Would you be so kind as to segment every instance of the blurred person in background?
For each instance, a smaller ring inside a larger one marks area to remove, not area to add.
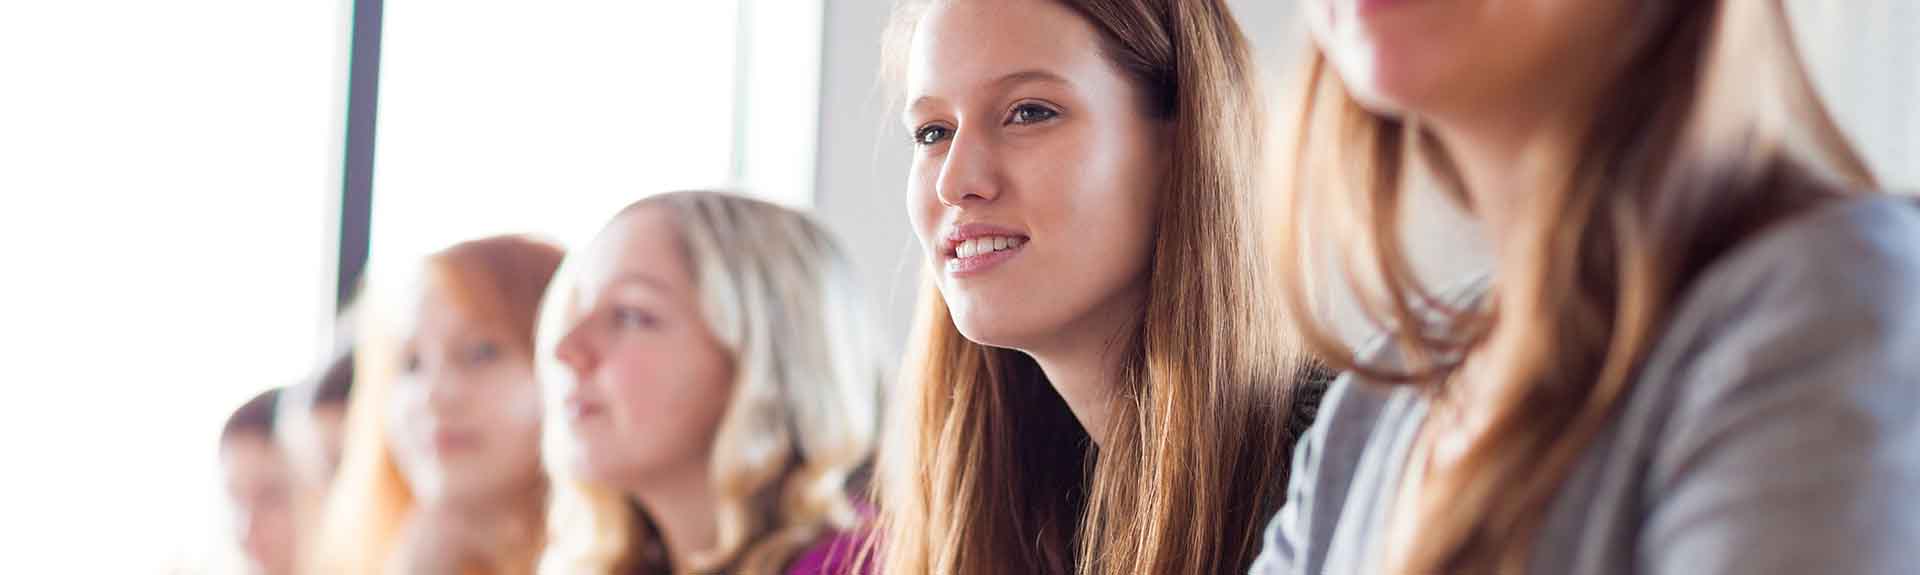
[[[276,404],[283,393],[276,387],[261,393],[245,403],[228,417],[221,434],[219,454],[225,490],[232,515],[232,524],[247,572],[259,575],[293,575],[297,557],[293,501],[295,486],[288,460],[274,438],[276,423]]]
[[[533,340],[540,299],[564,255],[559,246],[521,236],[498,236],[461,243],[427,257],[410,280],[378,285],[358,310],[354,389],[347,409],[345,448],[309,566],[315,574],[530,574],[541,548],[547,483],[539,467],[540,392],[533,374]]]
[[[344,419],[354,380],[354,354],[350,346],[331,358],[313,379],[288,389],[280,402],[276,435],[286,450],[300,481],[305,485],[323,487],[329,484],[338,470],[345,437]]]
[[[1287,506],[1274,520],[1256,574],[1354,573],[1727,574],[1912,574],[1920,571],[1920,272],[1920,210],[1909,200],[1885,196],[1808,81],[1779,0],[1408,0],[1311,0],[1302,3],[1315,41],[1286,115],[1298,122],[1282,160],[1287,201],[1277,259],[1288,272],[1297,327],[1323,356],[1352,371],[1329,392],[1323,416],[1302,445]],[[1484,224],[1497,260],[1489,277],[1452,291],[1433,292],[1417,282],[1398,224],[1408,182],[1433,181]],[[1307,286],[1328,275],[1367,278],[1359,298],[1386,333],[1362,351],[1346,347],[1313,314]],[[1316,269],[1311,264],[1330,259],[1344,268]]]
[[[343,446],[345,413],[353,382],[353,358],[351,338],[344,329],[348,322],[339,321],[336,330],[345,346],[320,368],[316,375],[303,383],[287,388],[278,402],[275,435],[288,460],[294,484],[294,523],[301,548],[310,548],[318,530],[322,505],[336,475]]]
[[[571,256],[543,315],[541,377],[547,390],[546,459],[554,478],[549,540],[542,572],[574,574],[720,573],[749,575],[845,573],[865,534],[860,478],[873,453],[884,368],[847,256],[824,229],[804,214],[771,203],[722,192],[677,192],[643,199],[615,215],[586,249]]]
[[[1282,503],[1294,438],[1304,430],[1327,377],[1281,330],[1278,300],[1267,290],[1253,207],[1260,118],[1254,65],[1246,39],[1225,2],[1202,0],[1097,1],[953,0],[903,3],[887,50],[914,152],[903,200],[926,262],[928,279],[878,475],[884,533],[878,558],[883,572],[951,574],[1070,573],[1115,575],[1229,573],[1244,571],[1258,551],[1260,525]]]

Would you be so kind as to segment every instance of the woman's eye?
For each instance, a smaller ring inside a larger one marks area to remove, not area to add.
[[[1058,112],[1050,108],[1035,104],[1024,104],[1017,107],[1012,111],[1008,120],[1008,124],[1019,125],[1034,124],[1050,120],[1058,116]]]
[[[632,328],[651,329],[659,325],[659,317],[640,309],[627,307],[614,308],[613,315],[615,326],[623,328]]]
[[[933,125],[929,125],[920,128],[914,132],[914,141],[917,145],[924,146],[932,146],[951,136],[950,130],[943,126]]]

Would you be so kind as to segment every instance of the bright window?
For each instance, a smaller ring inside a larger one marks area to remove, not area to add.
[[[0,537],[13,542],[1,572],[68,573],[224,572],[227,544],[216,454],[218,430],[229,411],[259,391],[305,377],[330,345],[353,0],[302,2],[72,0],[0,3],[0,239],[6,276],[0,283],[0,340],[9,395],[0,402]],[[460,240],[496,233],[532,232],[577,245],[619,206],[662,190],[750,185],[761,195],[796,206],[811,204],[821,49],[822,0],[703,0],[692,2],[422,0],[385,3],[368,273],[377,274]]]
[[[723,186],[732,182],[737,12],[734,1],[618,2],[599,0],[563,0],[538,4],[425,0],[387,4],[378,117],[369,273],[377,275],[455,242],[494,233],[536,232],[570,244],[585,239],[616,209],[647,194],[670,189]]]
[[[331,306],[334,238],[329,220],[338,202],[347,4],[343,1],[267,2],[232,0],[0,2],[0,231],[6,277],[0,281],[0,340],[6,395],[0,402],[0,536],[7,540],[3,571],[11,573],[153,573],[201,563],[225,519],[215,458],[218,431],[228,411],[262,388],[294,381],[323,349]]]

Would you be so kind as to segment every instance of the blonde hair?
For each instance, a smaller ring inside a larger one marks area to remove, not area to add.
[[[388,290],[369,293],[369,305],[358,306],[355,387],[348,401],[341,466],[325,504],[316,552],[308,560],[312,573],[385,573],[405,522],[414,505],[414,497],[392,458],[383,420],[392,386],[401,370],[401,339],[393,325],[404,283],[382,284]],[[422,266],[423,280],[481,320],[496,325],[508,338],[502,346],[531,355],[538,303],[564,252],[554,244],[524,236],[497,236],[461,243],[427,257]],[[525,566],[472,566],[471,573],[523,572]]]
[[[1423,166],[1461,204],[1471,204],[1447,150],[1414,118],[1390,118],[1367,111],[1348,92],[1324,55],[1314,48],[1299,80],[1294,135],[1281,163],[1287,167],[1277,248],[1290,281],[1289,302],[1310,346],[1336,364],[1382,382],[1419,386],[1443,395],[1464,358],[1482,356],[1491,394],[1483,408],[1492,422],[1456,465],[1432,472],[1411,517],[1420,535],[1394,570],[1409,573],[1522,571],[1549,504],[1587,447],[1631,389],[1635,370],[1657,340],[1668,313],[1696,277],[1715,259],[1766,227],[1836,196],[1875,185],[1871,175],[1829,118],[1796,54],[1779,1],[1705,0],[1693,3],[1644,0],[1625,42],[1636,42],[1631,60],[1606,82],[1566,181],[1534,192],[1482,305],[1462,308],[1439,300],[1415,279],[1398,227],[1404,174]],[[1310,314],[1308,291],[1321,240],[1346,249],[1339,270],[1359,292],[1366,315],[1389,332],[1415,365],[1403,372],[1364,365]]]
[[[1258,161],[1255,73],[1247,44],[1224,2],[1203,0],[1065,1],[1099,33],[1101,53],[1144,94],[1147,114],[1169,125],[1171,166],[1158,202],[1145,300],[1136,323],[1116,347],[1124,356],[1112,429],[1097,449],[1031,357],[974,343],[959,333],[938,290],[927,281],[906,368],[910,378],[895,404],[877,478],[884,531],[871,555],[879,572],[960,574],[1067,573],[1127,575],[1244,572],[1258,550],[1261,525],[1281,504],[1298,424],[1294,383],[1308,379],[1313,367],[1296,353],[1267,290],[1252,217],[1253,175],[1246,168]],[[917,2],[899,9],[889,41],[893,79],[920,14]]]
[[[717,547],[687,560],[696,570],[746,574],[775,573],[826,534],[859,529],[862,515],[853,488],[873,450],[884,369],[846,256],[827,231],[803,213],[766,202],[722,192],[676,192],[649,197],[630,205],[613,218],[610,226],[643,209],[666,210],[694,276],[708,327],[732,355],[736,380],[714,444],[711,467],[719,500]],[[574,478],[567,464],[572,449],[555,401],[549,401],[544,453],[555,484],[549,516],[549,546],[541,561],[541,572],[607,573],[665,569],[660,557],[646,557],[642,550],[659,548],[642,510],[620,491]],[[540,361],[543,378],[559,369],[553,351],[560,337],[570,329],[571,281],[561,281],[543,314]]]

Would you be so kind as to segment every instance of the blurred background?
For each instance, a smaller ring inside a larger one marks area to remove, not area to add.
[[[576,246],[618,207],[652,192],[730,186],[817,213],[855,255],[874,309],[897,348],[907,329],[920,261],[903,210],[909,139],[878,80],[880,36],[892,9],[890,0],[502,1],[306,0],[301,2],[69,0],[0,3],[0,233],[6,272],[0,283],[0,390],[0,525],[9,572],[138,573],[217,566],[229,538],[217,480],[216,439],[225,415],[255,392],[307,378],[334,347],[333,317],[362,274],[374,274],[460,240],[494,233],[533,232]],[[1789,0],[1798,34],[1822,91],[1886,184],[1910,192],[1920,184],[1920,4],[1906,0]],[[1482,261],[1471,224],[1440,205],[1409,222],[1435,279],[1473,269]],[[1236,0],[1232,3],[1270,75],[1280,73],[1303,41],[1292,0]]]

